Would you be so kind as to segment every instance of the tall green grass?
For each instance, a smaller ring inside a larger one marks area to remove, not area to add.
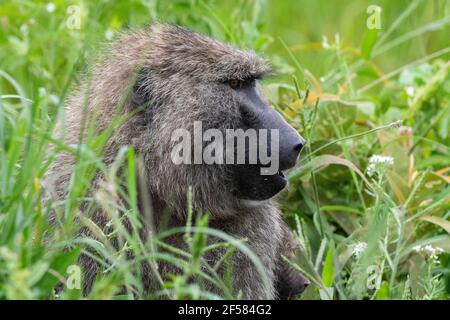
[[[326,1],[115,1],[75,1],[82,11],[81,29],[67,29],[67,8],[75,3],[64,0],[54,1],[54,11],[45,1],[22,1],[6,0],[0,7],[0,299],[75,299],[83,297],[81,290],[70,289],[78,256],[81,252],[93,255],[103,268],[88,298],[97,299],[157,298],[164,294],[174,298],[239,298],[240,294],[232,289],[233,269],[228,267],[224,279],[218,276],[219,267],[227,266],[236,250],[245,251],[265,277],[262,265],[241,239],[233,239],[217,230],[209,229],[206,214],[182,228],[159,234],[154,233],[144,242],[138,237],[138,229],[149,220],[148,212],[138,212],[136,171],[140,160],[131,148],[124,146],[112,167],[106,167],[101,161],[101,150],[109,133],[98,134],[93,129],[78,146],[66,146],[52,133],[70,88],[86,71],[86,65],[93,60],[101,42],[123,28],[142,26],[156,20],[178,23],[240,46],[256,49],[270,60],[278,74],[264,83],[264,90],[271,103],[309,142],[298,167],[291,172],[289,189],[279,198],[284,216],[298,236],[301,245],[298,258],[286,262],[306,275],[312,284],[301,298],[320,299],[447,299],[450,292],[450,225],[449,218],[450,124],[449,27],[450,7],[447,1],[378,1],[382,11],[382,29],[375,32],[365,28],[367,0],[351,4],[339,0],[333,7]],[[55,202],[41,182],[57,152],[69,152],[76,156],[68,198],[63,204]],[[77,209],[85,200],[103,208],[110,218],[113,231],[106,234]],[[149,262],[160,286],[157,291],[146,294],[139,276],[141,261]],[[217,265],[202,269],[203,254],[222,246],[226,257]],[[159,276],[156,265],[159,260],[179,266],[181,273],[165,281]],[[175,233],[183,233],[189,250],[181,251],[165,244],[163,239]],[[95,195],[88,192],[95,171],[102,171],[107,180]],[[191,278],[202,278],[223,290],[219,297],[202,289]],[[393,162],[369,164],[372,155],[391,156]],[[97,238],[78,237],[81,226],[88,226]],[[206,245],[206,234],[224,240],[213,246]],[[131,233],[122,224],[124,217],[131,221]],[[67,282],[61,291],[54,291],[59,282]],[[56,222],[49,223],[51,212],[56,212]],[[126,260],[127,252],[133,252],[134,261]],[[124,175],[116,176],[118,168],[124,169]]]

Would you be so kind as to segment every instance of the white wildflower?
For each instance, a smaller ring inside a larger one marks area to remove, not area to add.
[[[413,86],[409,86],[405,88],[406,92],[409,97],[413,97],[414,96],[415,90]]]
[[[433,247],[432,245],[428,244],[429,245],[421,246],[415,246],[414,245],[413,250],[420,254],[421,254],[427,259],[435,263],[439,262],[439,255],[445,251],[442,248],[438,247]]]
[[[367,167],[367,175],[372,176],[376,173],[380,174],[378,173],[385,171],[385,169],[392,166],[394,162],[394,161],[393,157],[388,156],[376,155],[372,155],[370,159],[369,158],[369,163]]]
[[[335,44],[338,46],[340,43],[340,37],[339,33],[336,33],[335,36]]]
[[[352,253],[355,257],[360,257],[362,253],[366,250],[367,246],[367,243],[365,242],[359,242],[355,245],[354,245]]]
[[[46,96],[46,89],[44,87],[40,87],[38,90],[39,97],[43,97]]]
[[[326,49],[330,48],[330,46],[328,42],[328,40],[326,36],[323,36],[322,39],[322,46],[325,50]]]
[[[27,36],[29,33],[29,28],[27,24],[23,24],[22,26],[21,24],[20,30],[23,35]]]
[[[398,120],[394,122],[393,122],[388,125],[389,128],[400,128],[402,125],[403,121],[402,120]]]
[[[60,99],[59,96],[55,95],[56,94],[51,94],[49,97],[49,101],[54,105],[58,105],[60,103]]]
[[[108,29],[105,33],[105,38],[108,40],[112,40],[114,35],[114,32],[110,29]]]
[[[50,13],[54,12],[56,8],[55,4],[53,3],[47,3],[46,7],[46,11]]]

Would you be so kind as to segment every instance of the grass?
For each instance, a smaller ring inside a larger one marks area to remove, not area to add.
[[[146,242],[137,235],[143,220],[138,218],[136,169],[140,160],[131,148],[123,147],[112,167],[106,167],[101,161],[101,148],[109,133],[98,135],[93,132],[79,146],[66,146],[51,134],[71,86],[86,72],[101,43],[123,28],[143,26],[156,19],[181,24],[237,45],[254,49],[267,57],[278,74],[264,82],[264,90],[271,103],[309,142],[298,167],[290,173],[290,187],[279,199],[283,214],[299,238],[301,246],[298,258],[288,262],[312,281],[302,299],[446,299],[450,297],[450,74],[450,4],[446,1],[376,1],[381,8],[381,31],[365,28],[369,1],[349,2],[338,1],[332,6],[326,1],[143,1],[53,1],[53,6],[44,1],[5,0],[0,7],[0,299],[81,299],[81,291],[77,289],[77,257],[89,247],[104,268],[88,298],[106,299],[156,298],[167,293],[173,298],[240,298],[231,288],[234,269],[228,268],[223,279],[216,272],[238,249],[248,254],[264,276],[263,266],[243,241],[209,228],[207,214],[183,228],[152,235]],[[42,186],[42,178],[57,153],[63,149],[77,156],[68,199],[62,206],[48,198],[48,192]],[[105,234],[88,217],[79,215],[79,204],[86,199],[93,174],[97,170],[102,170],[107,178],[104,188],[87,200],[101,206],[110,216],[115,232]],[[161,289],[146,295],[139,277],[139,264],[124,258],[130,250],[138,261],[147,261],[157,275],[156,261],[169,261],[183,271],[167,281],[160,280]],[[206,272],[201,267],[204,253],[218,246],[223,247],[225,258]],[[223,289],[223,296],[216,296],[187,280],[192,277],[201,277]],[[164,238],[182,232],[190,250],[182,251],[164,244]],[[80,8],[80,29],[68,29],[68,7],[74,4]],[[97,236],[97,240],[75,236],[82,225],[89,226]],[[224,241],[209,247],[205,241],[206,234],[217,236]],[[132,223],[131,233],[124,230],[121,220],[125,215]],[[375,162],[373,155],[392,157],[392,162]],[[49,224],[50,212],[57,207],[57,223]],[[57,295],[54,288],[60,280],[67,284]],[[121,179],[115,174],[119,168],[126,168]],[[111,243],[112,238],[118,238],[118,250]],[[50,144],[56,147],[47,155]]]

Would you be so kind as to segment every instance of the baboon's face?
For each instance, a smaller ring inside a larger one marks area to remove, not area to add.
[[[248,200],[263,200],[271,198],[283,189],[288,183],[283,171],[294,167],[300,152],[305,143],[304,139],[272,108],[268,106],[261,94],[257,79],[251,78],[243,80],[231,79],[227,81],[224,94],[232,95],[234,103],[229,107],[237,109],[238,117],[236,127],[247,132],[256,131],[258,146],[254,142],[245,143],[245,164],[233,164],[233,170],[234,193],[238,198]],[[251,163],[251,153],[254,153],[253,157],[257,163]]]
[[[268,106],[260,91],[258,80],[270,72],[265,61],[253,53],[239,50],[206,37],[180,28],[165,27],[156,31],[151,56],[135,87],[134,98],[137,105],[150,100],[150,108],[154,124],[150,125],[153,135],[158,137],[159,150],[165,149],[165,153],[170,153],[175,143],[170,139],[170,130],[185,128],[192,132],[195,122],[201,122],[203,133],[209,129],[217,129],[223,133],[224,164],[198,164],[175,166],[165,158],[165,164],[158,163],[158,167],[166,166],[167,170],[160,173],[173,183],[194,185],[198,189],[207,184],[210,191],[213,185],[216,192],[227,193],[236,198],[246,200],[267,200],[279,192],[288,184],[283,171],[293,167],[305,142],[301,136],[272,108]],[[227,129],[241,129],[244,133],[253,130],[257,135],[257,141],[246,140],[244,151],[244,163],[238,161],[238,145],[233,149],[225,147]],[[227,162],[226,153],[234,153],[234,163]],[[208,189],[198,191],[208,197]],[[203,148],[209,141],[202,141]],[[191,161],[195,157],[193,149]],[[192,145],[199,143],[192,140]],[[262,134],[266,129],[266,135]]]

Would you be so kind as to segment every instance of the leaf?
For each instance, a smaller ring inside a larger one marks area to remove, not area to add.
[[[194,233],[191,244],[192,248],[192,258],[194,262],[198,262],[204,249],[206,245],[207,235],[203,232],[199,231],[199,232]],[[204,215],[199,217],[197,221],[196,226],[200,228],[205,227],[207,227],[208,223],[208,215]]]
[[[448,183],[450,183],[450,177],[443,175],[450,171],[450,167],[446,167],[433,173],[443,180]]]
[[[28,280],[28,284],[29,286],[33,286],[35,284],[44,276],[48,269],[48,263],[46,262],[37,262],[39,263],[35,264],[31,270],[31,274]]]
[[[352,207],[340,205],[325,205],[327,206],[323,206],[319,209],[322,211],[335,211],[344,212],[353,213],[357,215],[361,216],[364,214],[360,211]]]
[[[324,167],[334,164],[345,166],[357,173],[368,186],[370,183],[364,175],[356,165],[350,161],[346,159],[337,156],[326,154],[328,155],[321,155],[316,157],[312,160],[306,164],[301,166],[288,177],[291,179],[295,179],[300,177],[312,170],[315,171]]]
[[[55,272],[61,275],[65,274],[67,269],[70,265],[75,264],[81,250],[82,249],[78,248],[71,251],[62,253],[55,258],[51,263],[49,268]],[[41,289],[41,291],[46,293],[51,292],[51,289],[55,287],[59,280],[56,276],[48,272],[47,272],[36,285]]]
[[[441,227],[447,231],[450,235],[450,221],[444,219],[440,217],[434,216],[425,216],[420,219],[437,225]]]
[[[381,285],[376,294],[376,300],[386,300],[390,299],[390,288],[388,282],[384,281]]]
[[[319,290],[320,299],[323,300],[333,300],[334,292],[334,288],[324,288]]]
[[[334,276],[334,272],[333,257],[334,251],[333,244],[331,241],[328,247],[327,254],[325,259],[324,266],[322,272],[322,279],[324,286],[328,288],[332,287]]]
[[[378,28],[366,28],[364,34],[361,44],[361,49],[360,47],[361,53],[362,55],[365,60],[369,60],[371,58],[372,50],[377,39]]]

